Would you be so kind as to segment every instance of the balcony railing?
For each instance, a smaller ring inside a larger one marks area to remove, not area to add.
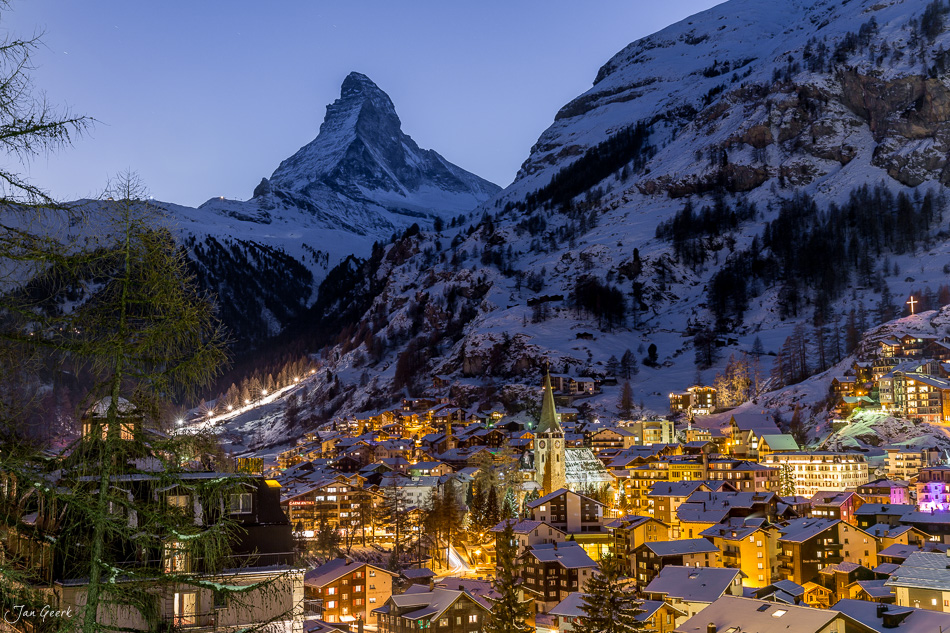
[[[323,614],[323,599],[303,599],[303,617],[307,619],[321,618]]]

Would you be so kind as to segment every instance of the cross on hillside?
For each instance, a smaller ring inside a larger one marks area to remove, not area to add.
[[[912,295],[909,300],[906,303],[910,305],[911,315],[914,315],[915,311],[915,306],[918,302]]]

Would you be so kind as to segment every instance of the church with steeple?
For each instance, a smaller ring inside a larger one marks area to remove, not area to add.
[[[567,438],[555,405],[555,399],[549,372],[544,376],[541,410],[535,433],[533,450],[523,453],[520,466],[525,475],[525,483],[522,489],[543,496],[565,488],[586,495],[604,487],[613,485],[614,479],[589,448],[578,446],[569,448]]]
[[[566,471],[566,451],[564,433],[559,420],[555,405],[554,396],[549,372],[545,376],[540,419],[535,433],[534,451],[535,480],[542,488],[545,494],[567,487]]]

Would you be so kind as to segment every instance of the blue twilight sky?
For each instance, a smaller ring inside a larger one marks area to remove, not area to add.
[[[110,176],[129,168],[138,172],[156,198],[194,206],[216,195],[243,199],[286,158],[316,135],[327,105],[338,97],[341,81],[352,69],[366,74],[392,97],[406,132],[423,148],[432,148],[460,166],[503,186],[510,183],[530,148],[561,106],[590,87],[599,67],[628,43],[715,4],[720,0],[486,0],[464,2],[457,0],[278,0],[273,2],[225,0],[13,0],[11,10],[0,16],[0,30],[22,36],[42,30],[44,46],[35,56],[34,80],[51,101],[95,118],[100,122],[71,148],[28,166],[34,182],[63,200],[99,193]]]

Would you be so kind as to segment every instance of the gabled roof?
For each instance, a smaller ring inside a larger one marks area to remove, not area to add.
[[[850,573],[861,568],[867,569],[869,571],[871,570],[863,565],[850,561],[841,561],[843,562],[827,565],[818,571],[819,573],[826,574],[833,574],[837,572]]]
[[[764,518],[740,518],[732,517],[701,532],[701,536],[709,538],[717,537],[726,539],[739,541],[744,539],[753,534],[764,526],[766,522]]]
[[[545,526],[563,535],[563,531],[543,521],[524,520],[516,522],[514,519],[509,519],[500,522],[489,530],[499,533],[504,531],[506,524],[511,523],[514,534],[526,534],[540,527]]]
[[[917,551],[908,556],[898,569],[892,573],[886,583],[889,586],[894,586],[946,591],[950,591],[950,570],[948,566],[950,559],[947,555],[940,553],[923,552]]]
[[[775,631],[781,631],[785,633],[817,633],[842,616],[837,612],[796,605],[787,604],[734,596],[722,596],[700,612],[676,628],[676,632],[689,633],[706,633],[707,629],[714,626],[717,631],[727,632],[731,630],[763,633]]]
[[[595,437],[600,434],[606,432],[611,432],[621,436],[622,437],[636,437],[635,433],[629,429],[624,427],[607,427],[598,430],[593,433],[591,437]]]
[[[805,592],[802,586],[789,580],[780,580],[772,583],[773,586],[791,595],[798,597],[803,596]]]
[[[852,500],[856,493],[844,491],[833,491],[821,490],[814,493],[811,499],[811,505],[840,506]]]
[[[898,569],[901,565],[894,563],[881,563],[872,570],[877,574],[883,574],[888,576]]]
[[[855,511],[855,515],[876,515],[880,514],[887,515],[902,516],[908,513],[916,510],[916,506],[912,504],[888,504],[866,503]]]
[[[653,579],[645,589],[647,593],[660,594],[688,602],[701,602],[712,603],[726,592],[737,576],[744,577],[743,573],[737,569],[725,568],[674,566],[670,565],[663,568],[657,577]]]
[[[900,522],[914,524],[950,524],[950,511],[942,511],[938,512],[909,512],[901,516]]]
[[[922,549],[916,545],[895,543],[890,545],[883,549],[878,553],[879,557],[899,558],[904,559],[919,551],[936,552],[943,552],[947,551],[948,545],[929,541],[924,543]]]
[[[705,538],[696,538],[692,539],[685,539],[666,541],[649,542],[645,544],[645,547],[650,550],[658,557],[675,556],[679,556],[697,553],[719,553],[721,550]]]
[[[889,524],[879,523],[880,524],[875,524],[866,529],[867,532],[878,538],[896,538],[911,530],[915,529],[914,527],[905,525],[890,526]]]
[[[418,589],[412,588],[404,593],[390,596],[390,601],[400,609],[416,607],[417,608],[404,613],[399,617],[411,620],[418,620],[423,618],[436,619],[460,599],[469,599],[483,609],[488,610],[483,604],[464,591],[436,588],[431,590],[417,585]],[[388,612],[388,603],[384,606],[373,611],[383,613]]]
[[[447,589],[466,592],[474,599],[488,610],[492,610],[492,604],[491,599],[497,599],[502,596],[494,588],[492,582],[480,580],[467,579],[456,577],[446,577],[438,582],[437,587]]]
[[[409,464],[409,469],[412,470],[428,469],[429,470],[445,465],[444,462],[436,461],[423,461],[412,464]]]
[[[899,480],[891,480],[881,478],[858,486],[858,489],[879,487],[886,488],[908,488],[909,486],[908,482]],[[913,452],[919,452],[918,448]]]
[[[650,489],[647,495],[649,497],[688,497],[699,490],[704,487],[708,488],[707,482],[703,481],[685,481],[671,482],[660,481],[653,484]]]
[[[872,598],[886,598],[895,594],[890,587],[885,586],[886,579],[881,579],[879,580],[860,580],[855,583]]]
[[[932,610],[888,605],[883,606],[884,613],[878,615],[879,603],[850,599],[843,599],[836,603],[831,609],[841,613],[871,630],[880,633],[930,633],[950,628],[950,614]],[[884,627],[884,617],[889,618],[889,625],[897,621],[897,626]]]
[[[604,506],[605,504],[589,497],[572,491],[566,488],[561,488],[544,496],[527,503],[526,507],[532,509],[541,505],[549,502],[565,493],[576,495],[581,498],[599,505]]]
[[[556,544],[539,544],[530,547],[524,554],[535,557],[539,562],[553,562],[567,569],[594,568],[598,567],[598,563],[594,561],[580,545],[572,541]]]
[[[765,434],[760,437],[760,442],[766,442],[771,450],[776,451],[795,451],[800,449],[800,448],[794,437],[788,434]]]
[[[756,434],[760,436],[764,434],[777,435],[781,435],[781,431],[779,430],[770,414],[744,411],[740,412],[736,411],[731,414],[730,419],[740,431],[756,431]]]
[[[630,529],[652,520],[663,523],[653,517],[630,514],[615,519],[604,526],[608,528],[617,528]]]
[[[359,562],[341,558],[336,558],[318,567],[307,572],[304,577],[304,584],[313,587],[321,587],[331,583],[345,575],[361,569],[370,568],[386,574],[395,575],[384,569],[365,562]]]
[[[779,541],[799,542],[803,542],[820,534],[841,521],[837,519],[809,518],[800,518],[792,521],[780,528],[781,534]]]
[[[554,607],[548,611],[548,614],[563,617],[582,617],[585,615],[582,609],[584,603],[584,599],[588,594],[577,592],[572,592]]]

